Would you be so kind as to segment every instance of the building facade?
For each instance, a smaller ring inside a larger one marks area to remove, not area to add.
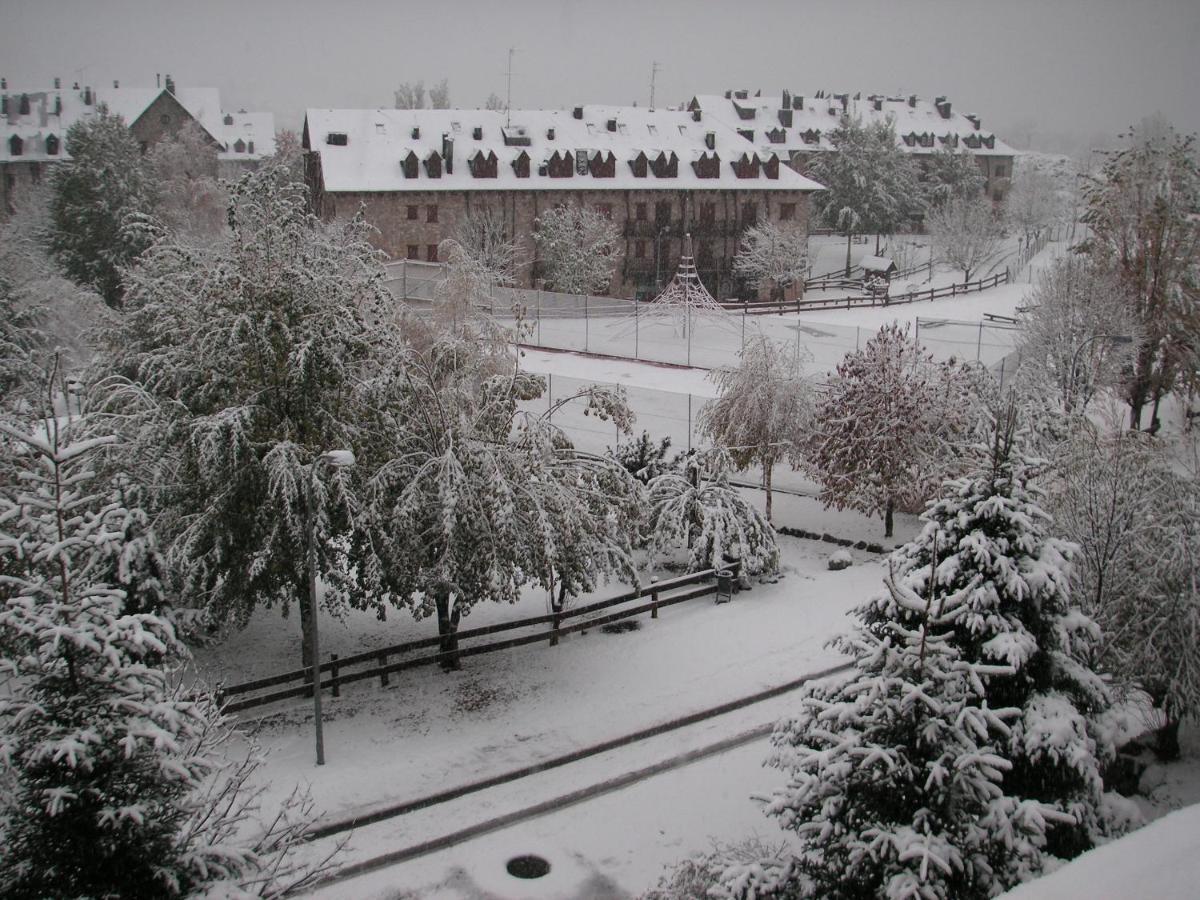
[[[377,245],[393,259],[437,260],[440,241],[456,237],[466,218],[486,210],[503,221],[507,236],[518,244],[524,260],[517,284],[533,288],[545,278],[533,236],[540,212],[562,203],[591,207],[613,220],[622,239],[610,294],[629,297],[654,295],[674,275],[687,233],[692,235],[697,267],[707,287],[716,297],[746,296],[748,290],[731,271],[741,235],[748,225],[769,221],[807,229],[809,196],[821,186],[783,165],[776,153],[759,153],[734,132],[694,111],[587,106],[566,110],[485,111],[481,110],[308,110],[302,139],[314,208],[325,219],[352,217],[359,209],[377,230]]]
[[[102,107],[123,118],[145,153],[153,144],[176,135],[190,124],[198,127],[212,150],[210,174],[231,178],[275,153],[274,119],[271,113],[222,113],[218,90],[210,88],[178,88],[168,74],[165,85],[154,88],[123,88],[115,81],[111,89],[80,88],[77,82],[68,90],[57,77],[50,89],[28,90],[10,88],[7,79],[0,78],[0,216],[12,211],[21,193],[40,183],[49,167],[68,157],[65,135],[73,123],[97,116]]]
[[[828,94],[821,90],[812,95],[799,95],[786,90],[773,96],[743,91],[726,91],[724,95],[697,95],[688,103],[688,110],[699,111],[729,127],[758,150],[776,152],[798,173],[806,173],[812,161],[822,153],[835,152],[828,136],[845,116],[866,124],[890,120],[895,130],[898,149],[913,155],[919,164],[941,149],[965,151],[972,156],[986,180],[986,193],[996,202],[1003,200],[1013,175],[1014,150],[985,128],[979,115],[955,112],[950,100],[941,96],[930,102],[913,95],[903,96]]]

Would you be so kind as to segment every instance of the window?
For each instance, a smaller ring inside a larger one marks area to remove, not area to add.
[[[746,224],[753,224],[757,222],[758,216],[756,203],[745,203],[743,207],[743,222]]]
[[[438,250],[437,245],[433,244],[426,246],[426,261],[436,263],[438,260]]]
[[[781,203],[779,211],[779,221],[791,221],[795,219],[796,209],[796,203]]]
[[[635,219],[638,221],[645,221],[647,217],[647,203],[640,202],[635,205]]]
[[[596,212],[607,219],[612,219],[612,205],[609,203],[601,203],[596,205]]]
[[[646,244],[642,239],[635,242],[634,252],[635,258],[640,259],[645,258]]]
[[[715,203],[709,202],[700,204],[700,221],[705,224],[712,224],[715,220]]]
[[[23,139],[18,135],[13,135],[9,141],[10,156],[21,156],[23,152]]]
[[[34,163],[30,171],[31,183],[36,185],[41,183],[41,164]]]
[[[438,208],[436,204],[431,204],[426,206],[426,223],[438,223]]]
[[[995,170],[995,177],[1000,178],[1006,177],[1006,166],[1003,164],[997,164]]]
[[[671,202],[668,200],[664,201],[660,201],[656,203],[656,212],[655,219],[657,223],[664,224],[669,223],[671,219]]]
[[[418,205],[407,205],[407,220],[412,221],[416,221],[418,218]]]
[[[1004,199],[1004,195],[1002,189],[996,189],[993,194],[993,200],[998,203]]]
[[[406,249],[407,250],[406,255],[408,260],[419,260],[420,256],[419,249],[419,245],[409,244]]]
[[[326,144],[333,146],[348,146],[348,135],[343,132],[329,132],[326,137]]]

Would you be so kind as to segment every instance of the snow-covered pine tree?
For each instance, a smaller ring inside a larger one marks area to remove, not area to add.
[[[986,178],[981,172],[974,156],[966,149],[958,150],[948,147],[943,147],[926,158],[923,186],[926,204],[931,210],[935,210],[951,200],[958,198],[978,198],[986,188]]]
[[[52,167],[50,178],[50,221],[46,238],[50,250],[70,277],[80,284],[92,287],[111,306],[120,306],[124,293],[119,270],[137,258],[150,244],[147,232],[138,226],[138,218],[152,213],[157,200],[153,177],[133,135],[119,116],[109,115],[103,108],[99,116],[73,124],[66,134],[66,149],[70,157]]]
[[[0,422],[0,435],[14,451],[21,475],[0,490],[0,706],[0,875],[6,898],[194,896],[220,883],[219,896],[278,896],[307,884],[326,867],[326,859],[313,866],[293,861],[312,807],[306,796],[295,794],[264,829],[259,821],[259,794],[246,786],[256,762],[229,765],[216,752],[226,735],[218,708],[209,698],[186,698],[175,684],[175,672],[186,654],[168,618],[145,612],[128,612],[130,576],[152,552],[152,538],[139,536],[137,549],[126,540],[133,511],[124,507],[95,482],[96,454],[116,442],[114,435],[77,436],[78,420],[49,416],[31,432]],[[114,559],[125,583],[108,581]],[[145,597],[148,578],[135,582]]]
[[[689,572],[710,568],[723,569],[733,560],[740,561],[742,576],[773,572],[778,567],[779,553],[773,528],[763,515],[728,482],[731,459],[723,449],[717,448],[703,453],[690,452],[679,470],[668,471],[654,478],[649,485],[650,516],[648,525],[651,552],[664,556],[683,547],[687,548]]]
[[[626,443],[620,443],[610,451],[610,455],[630,474],[644,484],[648,484],[651,480],[669,469],[674,464],[666,459],[671,446],[670,436],[664,437],[656,444],[647,431],[643,430],[637,438]]]
[[[728,453],[733,463],[741,470],[756,464],[762,467],[766,498],[765,513],[768,523],[772,520],[772,475],[775,464],[786,459],[795,467],[802,461],[801,451],[811,430],[815,404],[813,388],[809,380],[798,371],[794,351],[760,334],[746,342],[737,368],[720,368],[712,373],[720,394],[702,410],[699,420],[701,430]]]
[[[862,349],[845,355],[819,404],[805,454],[821,487],[821,499],[828,507],[856,509],[866,515],[884,514],[886,537],[892,536],[894,511],[917,511],[942,480],[961,466],[961,450],[968,441],[978,395],[987,390],[986,375],[976,367],[951,360],[938,363],[911,338],[908,328],[892,324],[881,329]]]
[[[1115,750],[1095,724],[1110,702],[1106,686],[1088,665],[1100,638],[1098,627],[1070,599],[1070,560],[1078,548],[1052,536],[1052,522],[1042,507],[1042,494],[1031,482],[1037,472],[1035,463],[1022,457],[1014,407],[1009,405],[993,425],[989,446],[969,475],[946,483],[939,497],[922,516],[926,524],[920,536],[893,554],[897,583],[922,599],[936,598],[955,626],[950,638],[967,662],[1011,666],[1012,673],[986,677],[987,699],[991,707],[1020,710],[998,752],[1013,765],[1004,778],[1005,793],[1023,800],[1035,800],[1058,812],[1045,823],[1045,851],[1054,857],[1071,858],[1101,840],[1113,827],[1107,818],[1100,769]],[[923,614],[889,594],[876,599],[859,612],[868,629],[894,622],[913,628]]]
[[[535,236],[540,258],[545,268],[545,277],[549,287],[556,291],[574,294],[607,291],[616,265],[619,237],[616,227],[609,218],[590,208],[572,205],[560,205],[548,209],[537,217]]]
[[[928,507],[921,535],[892,556],[887,592],[855,611],[862,625],[837,643],[855,659],[849,680],[817,684],[803,692],[799,715],[779,722],[769,763],[789,774],[788,786],[777,791],[767,810],[800,838],[799,852],[767,881],[788,886],[765,897],[984,899],[1040,873],[1050,857],[1072,858],[1121,827],[1103,790],[1099,766],[1113,751],[1093,723],[1107,705],[1106,687],[1084,661],[1099,635],[1093,622],[1068,605],[1069,545],[1054,539],[1029,481],[1031,470],[1014,448],[1014,419],[1010,410],[995,427],[991,445],[969,476],[946,483],[942,496]],[[736,883],[737,867],[723,873],[727,885]]]

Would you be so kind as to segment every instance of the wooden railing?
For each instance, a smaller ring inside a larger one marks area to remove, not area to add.
[[[722,306],[732,312],[742,312],[746,314],[766,314],[815,310],[847,309],[904,304],[925,300],[930,300],[976,292],[1007,283],[1010,279],[1010,273],[1006,270],[984,279],[895,295],[867,295],[809,300],[781,301],[750,301],[732,300],[722,301]]]
[[[391,659],[399,655],[440,645],[443,637],[437,636],[397,644],[340,658],[336,654],[319,666],[322,690],[329,689],[336,698],[342,686],[367,679],[379,678],[381,686],[387,686],[391,674],[438,663],[450,657],[467,657],[545,641],[554,644],[563,635],[646,613],[657,619],[659,609],[715,593],[717,589],[716,570],[706,570],[663,581],[655,581],[611,598],[553,613],[459,631],[454,635],[459,643],[506,631],[548,625],[549,629],[532,634],[399,660]],[[225,712],[234,712],[282,701],[311,695],[312,666],[217,689],[217,694]],[[648,602],[563,627],[563,622],[647,597]]]

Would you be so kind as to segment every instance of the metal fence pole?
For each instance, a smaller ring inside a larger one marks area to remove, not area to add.
[[[588,295],[584,294],[585,332],[585,352],[587,352],[589,348],[589,330],[588,299]]]
[[[537,318],[536,322],[537,332],[537,342],[538,346],[542,346],[541,329],[542,307],[542,293],[541,288],[538,288],[537,293]]]
[[[402,262],[402,294],[405,300],[409,299],[407,288],[407,257]]]
[[[688,432],[687,436],[688,440],[688,450],[692,450],[692,396],[689,392],[688,397],[688,421],[687,426]]]
[[[635,353],[634,358],[639,359],[640,328],[639,307],[639,302],[636,297],[633,300],[635,315]]]
[[[981,361],[981,349],[983,329],[984,326],[982,320],[979,324],[979,332],[977,342],[977,362]]]

